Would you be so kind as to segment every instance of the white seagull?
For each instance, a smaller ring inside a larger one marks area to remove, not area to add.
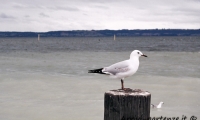
[[[130,59],[119,62],[114,64],[107,67],[101,68],[99,69],[89,70],[88,73],[96,73],[110,75],[112,79],[113,78],[116,78],[121,79],[121,89],[124,90],[124,84],[123,80],[127,77],[131,76],[138,70],[139,64],[139,57],[142,56],[147,57],[147,55],[144,55],[141,51],[137,50],[134,50],[130,55]]]
[[[151,107],[154,108],[161,108],[164,103],[165,102],[161,102],[157,105],[155,105],[151,104]]]

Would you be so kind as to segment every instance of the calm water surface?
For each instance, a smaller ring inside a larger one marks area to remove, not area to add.
[[[120,88],[120,80],[112,79],[105,76],[87,73],[88,69],[98,68],[103,66],[107,66],[114,63],[128,58],[132,50],[137,49],[148,55],[148,58],[140,58],[140,67],[138,71],[134,76],[130,77],[125,80],[125,87],[136,89],[138,88],[148,91],[152,94],[152,104],[158,104],[161,100],[165,103],[162,109],[151,109],[151,117],[158,117],[162,116],[171,117],[182,117],[183,114],[189,118],[194,115],[199,119],[200,107],[199,101],[200,97],[199,93],[200,89],[200,41],[199,37],[136,37],[134,38],[119,38],[115,41],[111,38],[43,38],[39,41],[35,38],[0,38],[0,114],[0,120],[36,120],[102,120],[104,110],[103,105],[104,93],[109,90]]]

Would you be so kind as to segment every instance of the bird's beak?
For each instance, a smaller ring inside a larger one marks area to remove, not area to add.
[[[141,55],[142,56],[147,57],[147,55],[143,55],[145,54]]]

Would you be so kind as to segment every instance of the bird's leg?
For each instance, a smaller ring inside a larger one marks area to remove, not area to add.
[[[124,90],[124,82],[121,78],[121,89]]]

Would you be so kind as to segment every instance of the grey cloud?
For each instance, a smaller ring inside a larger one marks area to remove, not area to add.
[[[16,3],[12,3],[15,4],[11,7],[18,9],[28,8],[28,6],[23,4]]]
[[[43,17],[49,17],[49,16],[43,13],[38,14]]]
[[[42,9],[43,7],[40,5],[34,4],[28,5],[30,4],[23,4],[17,3],[13,3],[12,7],[15,9],[38,9],[38,8]]]
[[[39,31],[45,31],[63,29],[73,30],[78,29],[129,29],[160,28],[170,27],[173,28],[179,27],[180,28],[200,28],[199,20],[200,22],[200,0],[150,0],[142,0],[138,1],[134,0],[95,0],[71,0],[73,1],[65,0],[67,1],[59,0],[54,1],[44,0],[36,0],[32,1],[22,0],[10,0],[1,5],[2,10],[0,13],[0,17],[2,24],[8,26],[11,24],[8,22],[17,22],[12,26],[16,28],[20,28],[23,30],[36,30],[39,28],[35,26],[43,26]],[[15,21],[11,18],[17,19]]]
[[[105,9],[109,9],[109,7],[100,5],[96,5],[95,8]]]
[[[47,7],[47,8],[56,10],[60,10],[71,11],[79,11],[79,9],[75,7],[63,6],[57,6],[53,7]]]
[[[29,15],[25,15],[24,17],[29,18],[30,16]]]
[[[200,16],[200,8],[199,10],[186,8],[176,8],[172,10],[176,13],[184,14],[190,16]]]
[[[3,13],[1,13],[0,16],[0,18],[7,19],[14,19],[16,17],[8,15],[7,15]]]

